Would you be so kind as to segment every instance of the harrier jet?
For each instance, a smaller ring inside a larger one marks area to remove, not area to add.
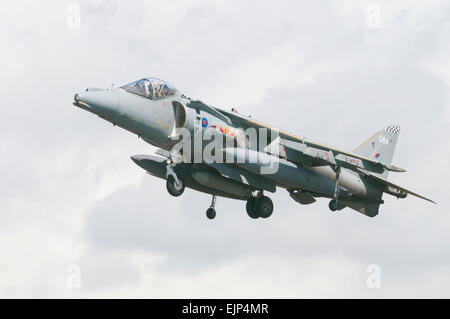
[[[391,164],[400,129],[399,125],[389,125],[377,132],[352,151],[347,151],[326,145],[282,131],[257,121],[253,117],[242,115],[233,109],[229,111],[208,105],[198,100],[191,100],[167,82],[150,76],[122,86],[105,89],[89,88],[83,92],[75,95],[73,104],[137,135],[147,142],[159,148],[154,155],[132,155],[131,160],[150,174],[165,180],[168,193],[176,197],[182,195],[186,187],[212,195],[211,204],[206,213],[208,219],[216,217],[215,205],[217,196],[246,201],[246,209],[248,216],[254,219],[272,216],[273,202],[265,194],[275,192],[277,188],[285,188],[293,200],[303,205],[313,204],[319,197],[330,198],[329,207],[331,211],[340,211],[347,207],[372,218],[378,214],[384,193],[403,199],[409,194],[434,203],[433,201],[388,181],[387,176],[389,172],[404,172],[405,170]],[[211,147],[213,139],[220,141]]]

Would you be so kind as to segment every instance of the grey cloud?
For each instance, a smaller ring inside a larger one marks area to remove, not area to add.
[[[139,1],[81,1],[81,29],[67,29],[67,1],[41,5],[30,2],[3,5],[0,15],[0,33],[6,40],[8,49],[1,52],[5,65],[0,76],[1,111],[0,204],[3,242],[13,241],[18,252],[24,242],[35,247],[26,236],[9,232],[12,228],[40,227],[48,246],[35,246],[46,258],[35,263],[46,273],[67,259],[79,260],[85,274],[87,295],[92,291],[101,295],[110,290],[119,297],[125,286],[138,287],[149,271],[154,271],[160,284],[174,274],[187,278],[205,277],[212,282],[220,282],[209,274],[217,269],[250,259],[267,262],[258,275],[269,277],[275,271],[296,278],[289,270],[305,260],[337,255],[336,264],[346,265],[347,258],[359,265],[378,263],[383,267],[387,284],[379,296],[400,296],[410,291],[416,281],[422,295],[447,296],[449,260],[445,249],[449,240],[447,226],[449,164],[448,81],[437,70],[449,68],[438,56],[448,56],[445,42],[449,33],[448,6],[431,3],[418,9],[408,3],[396,4],[381,1],[383,28],[372,31],[365,26],[366,3],[293,2],[261,2],[256,6],[250,3],[211,2],[170,3]],[[218,199],[218,218],[211,223],[203,215],[209,203],[210,197],[190,190],[177,200],[168,195],[163,181],[147,176],[128,159],[130,155],[154,150],[134,136],[72,106],[72,94],[89,86],[119,85],[145,75],[163,77],[187,94],[222,107],[228,93],[236,93],[237,110],[294,133],[350,150],[376,130],[391,122],[403,125],[394,163],[409,170],[403,175],[390,174],[393,181],[438,200],[438,207],[411,198],[401,201],[387,197],[379,216],[373,220],[349,211],[331,215],[325,199],[313,206],[299,206],[282,189],[273,195],[276,211],[269,221],[254,221],[247,218],[243,202]],[[1,277],[0,282],[8,295],[17,295],[18,290],[33,296],[60,295],[61,291],[52,286],[43,285],[38,273],[27,284],[18,284],[19,273],[10,278]],[[27,260],[39,260],[29,252],[0,259],[0,269],[11,269]],[[239,103],[241,96],[256,94],[254,81],[261,77],[268,79],[257,103]],[[145,270],[131,257],[133,253],[166,258]],[[50,244],[60,240],[66,251],[77,251],[74,256],[62,257],[54,253]],[[284,61],[271,53],[277,49],[291,51],[287,59],[298,56],[298,61]],[[246,67],[259,58],[266,62],[247,78]],[[142,176],[141,183],[122,182],[130,176]],[[273,70],[288,68],[271,79]],[[240,86],[248,87],[247,91],[232,90]],[[113,176],[105,186],[105,176]],[[295,81],[303,76],[310,81]],[[436,282],[442,276],[442,287]],[[327,279],[327,270],[320,274]]]

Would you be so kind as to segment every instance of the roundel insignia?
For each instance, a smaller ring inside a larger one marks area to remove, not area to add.
[[[202,123],[202,127],[207,127],[208,125],[208,120],[206,118],[202,118],[201,125]]]

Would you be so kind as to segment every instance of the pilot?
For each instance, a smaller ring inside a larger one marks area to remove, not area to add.
[[[162,89],[162,95],[165,97],[169,95],[169,89],[167,85],[164,85]]]
[[[146,97],[150,97],[151,94],[150,89],[150,85],[151,85],[149,80],[147,79],[144,80],[142,85],[144,86],[145,91],[145,95]]]
[[[163,91],[162,93],[163,85],[160,84],[156,86],[155,89],[155,97],[159,98],[163,96]]]

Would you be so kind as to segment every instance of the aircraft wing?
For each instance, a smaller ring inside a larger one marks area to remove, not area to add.
[[[333,166],[338,165],[356,171],[361,169],[376,173],[383,173],[385,170],[397,172],[405,172],[405,170],[396,166],[378,161],[350,152],[338,149],[334,147],[322,144],[298,137],[290,133],[276,129],[260,122],[256,121],[250,117],[244,116],[238,113],[225,111],[220,109],[215,109],[226,116],[238,127],[245,129],[251,127],[258,128],[265,128],[277,131],[279,133],[281,149],[280,153],[283,153],[283,157],[290,161],[303,163],[309,166],[319,166],[328,165]]]
[[[186,106],[197,110],[201,110],[214,116],[218,118],[226,123],[231,124],[231,120],[222,112],[219,112],[219,110],[206,104],[199,100],[190,100],[190,102],[186,104]]]
[[[403,192],[417,197],[433,203],[436,204],[434,201],[416,193],[399,186],[393,183],[392,183],[385,179],[370,173],[362,173],[364,172],[360,173],[366,178],[375,183],[383,187],[390,188],[391,193],[392,191]],[[394,190],[391,189],[393,188]]]

